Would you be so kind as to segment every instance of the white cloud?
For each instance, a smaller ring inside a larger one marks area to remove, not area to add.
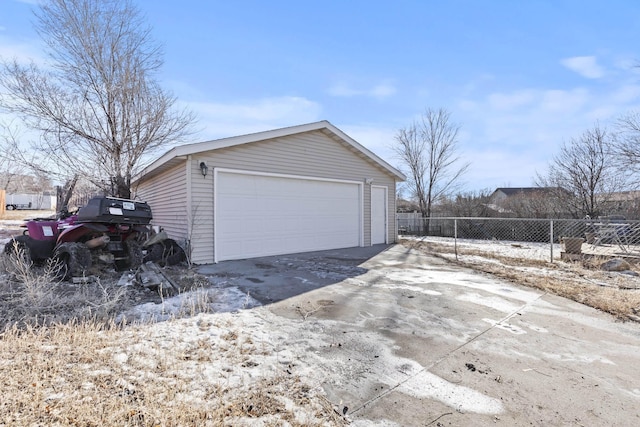
[[[399,163],[397,157],[392,148],[397,129],[395,129],[373,125],[359,125],[339,124],[333,123],[355,140],[382,159],[396,168]]]
[[[388,97],[394,95],[396,92],[396,88],[389,84],[380,84],[372,88],[369,92],[370,96],[380,99]]]
[[[582,131],[593,122],[593,116],[598,111],[609,115],[611,111],[621,111],[620,105],[611,101],[604,95],[596,95],[584,88],[576,88],[568,90],[540,90],[528,89],[509,92],[498,92],[487,95],[484,99],[464,100],[459,103],[465,111],[465,122],[463,128],[485,144],[499,144],[508,147],[536,145],[542,147],[554,144],[575,134],[576,130]],[[467,129],[468,125],[473,129]]]
[[[587,112],[585,116],[590,123],[600,122],[608,120],[620,114],[620,109],[612,105],[605,105],[601,107],[597,107],[592,110]]]
[[[32,41],[20,42],[4,37],[0,36],[0,58],[7,60],[16,60],[20,63],[28,63],[32,61],[42,66],[45,62],[43,54],[38,41]]]
[[[566,58],[560,61],[562,65],[571,70],[576,72],[584,77],[591,79],[596,79],[604,76],[604,69],[599,65],[598,65],[594,56],[580,56],[576,57]]]
[[[611,101],[617,104],[626,104],[640,100],[640,85],[634,84],[629,84],[620,87],[613,91],[611,95]]]
[[[461,162],[470,162],[470,167],[462,180],[467,183],[468,188],[476,190],[486,189],[493,190],[499,186],[533,186],[536,171],[543,170],[546,164],[545,160],[535,159],[528,153],[509,151],[501,147],[486,147],[478,150],[472,149],[461,152]]]
[[[283,96],[285,97],[266,98],[226,104],[222,103],[192,102],[181,102],[182,106],[190,109],[198,115],[199,121],[196,127],[201,129],[200,139],[204,140],[239,135],[317,121],[321,119],[322,108],[318,103],[299,97]]]
[[[589,100],[589,94],[587,90],[580,88],[569,90],[547,90],[542,93],[542,97],[540,107],[545,110],[551,113],[555,112],[565,114],[579,112],[582,108],[586,106]]]
[[[350,97],[355,96],[360,94],[360,92],[354,89],[349,87],[344,83],[339,83],[332,86],[329,90],[329,94],[333,96],[342,97]]]
[[[543,171],[562,143],[579,136],[597,122],[609,128],[615,119],[632,109],[640,109],[640,86],[635,79],[627,74],[618,79],[599,82],[595,85],[560,89],[522,89],[490,93],[482,97],[466,98],[459,101],[457,107],[462,114],[460,140],[461,154],[472,163],[467,178],[469,188],[484,188],[492,182],[494,186],[509,183],[516,186],[526,186],[531,184],[536,171]],[[635,71],[628,70],[629,75]]]
[[[269,98],[256,100],[251,102],[231,104],[221,104],[207,103],[201,104],[201,111],[217,117],[231,118],[243,120],[262,121],[268,121],[279,120],[286,117],[299,116],[317,116],[320,107],[315,103],[306,99],[297,97],[280,97],[278,98]]]
[[[329,90],[330,95],[338,97],[351,97],[360,96],[369,97],[377,99],[383,99],[395,95],[397,91],[394,85],[388,82],[384,82],[367,89],[355,89],[343,81],[332,86]]]
[[[534,90],[521,90],[508,94],[500,93],[496,93],[489,95],[488,100],[490,105],[497,109],[506,110],[524,106],[530,104],[535,100],[536,94]]]
[[[457,105],[460,110],[472,112],[477,109],[479,104],[474,100],[466,99],[462,99],[464,100],[459,101]]]
[[[638,60],[633,56],[624,56],[614,59],[613,65],[616,69],[621,70],[625,72],[629,72],[630,71],[636,74],[640,73],[640,71],[638,68]]]
[[[462,91],[461,91],[464,96],[470,96],[477,91],[481,90],[489,85],[495,84],[499,80],[496,76],[492,74],[485,73],[479,75],[465,84],[461,86]]]

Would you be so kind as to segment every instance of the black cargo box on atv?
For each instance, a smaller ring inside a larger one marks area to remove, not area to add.
[[[79,210],[77,214],[77,223],[93,222],[106,223],[131,224],[149,224],[152,218],[151,209],[147,203],[138,201],[109,197],[94,197],[88,201],[86,205]]]

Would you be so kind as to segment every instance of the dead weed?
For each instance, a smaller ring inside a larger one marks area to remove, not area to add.
[[[147,325],[127,326],[89,322],[23,328],[13,327],[5,330],[0,336],[0,379],[3,385],[3,397],[0,401],[0,425],[37,425],[82,426],[116,425],[129,426],[227,426],[254,425],[258,418],[261,425],[320,426],[342,426],[348,424],[317,391],[313,389],[297,375],[260,357],[264,350],[253,344],[250,334],[236,326],[214,321],[208,324],[205,332],[197,321],[190,325],[200,334],[199,339],[191,340],[184,325],[171,320],[164,329],[154,330]],[[215,352],[219,335],[227,348],[226,352]],[[250,375],[245,372],[246,365],[254,369]]]
[[[581,262],[548,262],[523,258],[515,258],[478,250],[458,247],[458,260],[453,255],[455,251],[452,245],[426,241],[404,240],[403,245],[437,256],[451,262],[516,283],[570,299],[614,315],[617,319],[640,321],[640,278],[618,273],[599,270],[602,259],[591,258]]]

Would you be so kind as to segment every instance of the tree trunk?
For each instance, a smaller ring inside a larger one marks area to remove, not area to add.
[[[118,176],[113,178],[115,190],[115,196],[120,198],[129,199],[131,198],[130,181],[131,180],[127,177]]]
[[[78,179],[77,173],[73,178],[67,181],[62,188],[58,187],[57,196],[57,206],[59,212],[68,212],[69,202],[71,198]]]

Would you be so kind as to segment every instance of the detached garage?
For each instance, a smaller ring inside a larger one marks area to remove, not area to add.
[[[163,227],[171,237],[187,246],[194,263],[207,263],[264,256],[390,243],[396,240],[395,201],[395,184],[405,179],[401,173],[328,122],[322,121],[303,125],[218,140],[180,146],[171,150],[147,167],[134,183],[135,196],[149,203],[153,211],[153,223]]]

